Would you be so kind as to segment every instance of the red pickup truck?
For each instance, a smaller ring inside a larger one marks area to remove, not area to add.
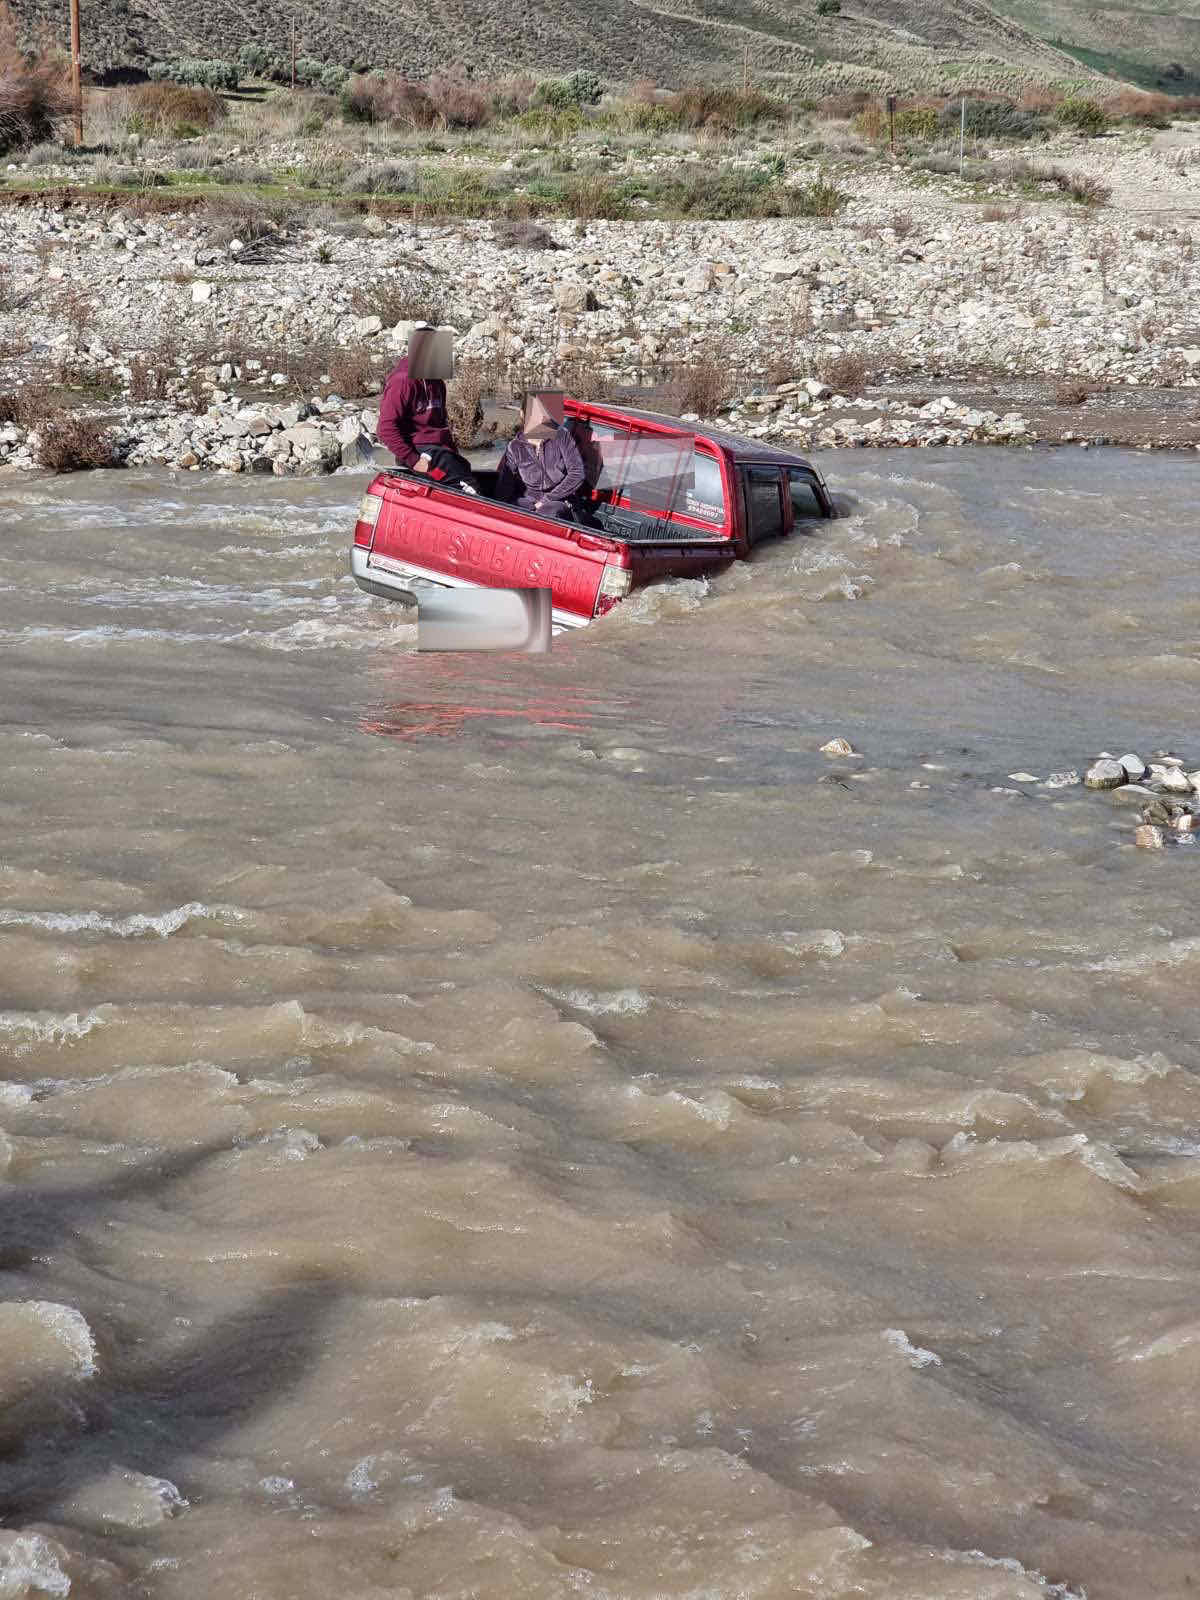
[[[477,471],[477,497],[399,468],[378,474],[363,497],[356,522],[350,567],[359,586],[374,596],[412,601],[425,585],[551,588],[554,626],[577,627],[605,614],[635,588],[663,576],[693,576],[745,555],[760,541],[789,534],[797,522],[836,514],[822,475],[801,456],[711,429],[695,433],[675,419],[636,409],[566,400],[567,420],[586,463],[587,481],[569,521],[526,511],[494,499],[496,472]]]

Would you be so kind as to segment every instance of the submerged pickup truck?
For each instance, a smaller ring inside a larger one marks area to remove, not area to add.
[[[380,472],[363,495],[355,528],[350,567],[359,586],[373,595],[412,602],[426,585],[550,588],[555,628],[582,626],[604,615],[641,584],[666,576],[694,576],[746,555],[762,540],[788,535],[797,523],[836,514],[821,473],[801,456],[709,428],[694,432],[676,419],[636,409],[566,400],[566,417],[585,462],[587,481],[569,521],[527,511],[495,499],[496,471],[477,471],[478,496],[399,468]]]

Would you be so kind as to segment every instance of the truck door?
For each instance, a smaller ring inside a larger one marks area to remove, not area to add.
[[[764,465],[743,466],[740,473],[745,511],[748,542],[752,547],[766,539],[781,536],[790,526],[790,518],[785,518],[785,509],[782,474],[779,467]]]

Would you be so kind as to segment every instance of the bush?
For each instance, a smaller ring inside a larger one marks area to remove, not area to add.
[[[679,128],[690,129],[706,126],[747,127],[763,121],[784,120],[787,115],[787,106],[756,90],[705,85],[687,86],[665,103]]]
[[[193,58],[185,58],[176,61],[153,63],[149,70],[149,77],[155,81],[169,81],[181,85],[205,88],[216,91],[236,91],[238,84],[238,70],[236,66],[225,61]]]
[[[65,411],[52,411],[39,418],[36,425],[37,439],[35,458],[38,464],[57,473],[119,466],[120,456],[111,433],[96,420]]]
[[[549,232],[539,224],[529,221],[501,221],[496,224],[493,233],[494,241],[503,248],[518,248],[536,250],[552,250],[560,248]]]
[[[413,192],[417,186],[417,178],[413,169],[390,163],[361,166],[351,171],[341,184],[343,191],[352,194],[381,195],[399,195]]]
[[[440,122],[439,113],[426,86],[397,74],[373,74],[352,76],[342,89],[342,113],[345,121],[369,123],[388,122],[412,128],[429,128]]]
[[[331,352],[325,369],[329,374],[333,392],[345,398],[358,398],[370,392],[375,377],[370,348],[364,345],[356,345]]]
[[[532,103],[555,110],[570,110],[598,102],[602,93],[602,83],[595,73],[580,70],[563,79],[543,81],[537,85]]]
[[[0,154],[30,147],[53,137],[57,125],[70,111],[72,102],[68,63],[45,48],[31,55],[19,50],[15,21],[5,1],[0,0]]]
[[[847,350],[832,354],[818,364],[817,372],[818,378],[837,394],[841,394],[851,398],[861,395],[869,379],[869,368],[861,352]]]
[[[474,128],[481,127],[491,120],[492,106],[488,93],[469,80],[461,67],[431,74],[427,88],[431,104],[446,125],[452,127]]]
[[[210,129],[227,116],[226,108],[219,95],[209,88],[183,86],[165,82],[155,82],[137,86],[131,93],[131,111],[128,125],[131,131],[161,136],[167,135],[180,136],[183,129]]]
[[[713,354],[696,358],[678,369],[670,385],[670,391],[681,412],[693,412],[704,418],[713,417],[726,407],[733,397],[736,386],[731,356],[727,354]]]
[[[841,0],[817,0],[816,11],[817,15],[823,16],[838,15],[841,10]]]
[[[1055,113],[1059,123],[1089,137],[1094,137],[1105,132],[1108,126],[1108,117],[1103,107],[1094,100],[1080,97],[1072,97],[1063,101]]]
[[[967,100],[966,105],[966,134],[977,139],[1006,139],[1025,142],[1045,138],[1048,132],[1045,117],[1037,111],[1018,107],[1007,101]],[[945,136],[955,136],[960,129],[962,113],[961,104],[952,103],[943,108],[938,118],[938,130]]]
[[[403,321],[424,321],[437,325],[446,321],[443,306],[427,292],[415,290],[412,284],[401,279],[380,275],[354,290],[350,300],[351,311],[357,316],[379,315],[386,328]]]
[[[848,202],[848,196],[826,180],[817,179],[806,187],[785,191],[791,198],[790,214],[799,217],[832,217],[842,210]]]
[[[1054,402],[1060,406],[1078,406],[1084,404],[1090,396],[1091,391],[1087,384],[1077,379],[1065,379],[1057,385],[1054,394]]]

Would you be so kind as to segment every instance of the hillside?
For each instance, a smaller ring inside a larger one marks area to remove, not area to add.
[[[294,17],[299,53],[334,62],[394,66],[415,75],[462,60],[484,73],[525,70],[560,73],[587,66],[613,82],[648,76],[667,87],[695,78],[731,79],[748,70],[757,82],[791,93],[857,86],[906,90],[964,86],[1017,87],[1023,82],[1086,77],[1090,70],[978,0],[844,0],[838,16],[817,16],[815,0],[611,0],[581,8],[567,0],[536,0],[520,12],[520,37],[514,33],[514,11],[495,0],[436,0],[432,6],[409,0],[378,0],[377,4],[331,6],[323,0],[298,0],[287,10],[253,0],[83,0],[84,62],[94,72],[184,55],[231,56],[248,40],[286,52]],[[15,9],[26,33],[45,27],[62,38],[67,8],[58,0],[17,0]]]
[[[1146,88],[1178,93],[1200,94],[1200,3],[1196,0],[1161,0],[1156,6],[1097,5],[1088,0],[997,0],[997,9],[1040,38],[1058,41],[1081,61]]]

